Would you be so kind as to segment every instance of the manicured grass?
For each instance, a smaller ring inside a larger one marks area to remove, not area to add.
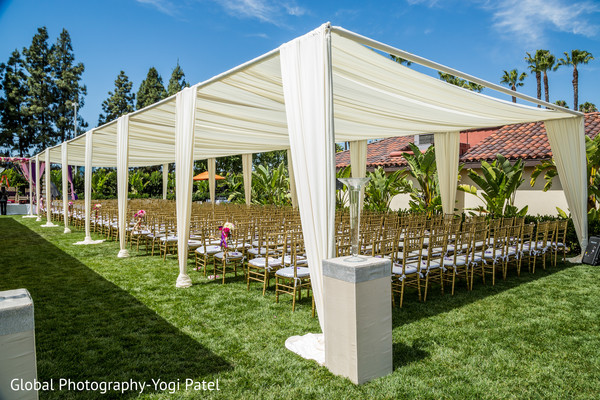
[[[320,331],[317,319],[311,317],[311,301],[303,301],[292,315],[289,296],[276,305],[272,291],[263,297],[257,283],[247,291],[243,279],[228,278],[227,284],[207,280],[189,266],[194,287],[176,290],[177,265],[174,256],[166,261],[133,251],[130,259],[117,259],[118,243],[110,242],[94,246],[72,246],[73,242],[84,239],[81,232],[64,235],[61,228],[42,228],[34,220],[3,216],[0,220],[0,240],[3,260],[0,266],[0,290],[26,287],[34,298],[39,381],[64,378],[76,381],[147,381],[182,382],[176,394],[147,387],[140,398],[302,398],[357,399],[377,398],[438,399],[525,399],[597,398],[600,389],[600,307],[600,268],[583,265],[564,265],[508,278],[492,287],[479,282],[470,294],[461,284],[455,296],[443,295],[434,286],[425,304],[416,301],[416,293],[407,293],[404,308],[393,310],[394,373],[359,387],[286,350],[283,343],[288,336]],[[96,392],[56,391],[40,393],[41,399],[95,398],[121,398],[114,391],[104,396]],[[185,391],[185,379],[219,381],[219,392]],[[126,392],[122,398],[139,397],[137,392]]]

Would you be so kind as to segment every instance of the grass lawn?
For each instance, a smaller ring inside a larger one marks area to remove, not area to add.
[[[438,399],[593,399],[600,394],[600,268],[583,265],[565,265],[543,271],[540,267],[533,276],[525,272],[519,279],[513,274],[493,287],[478,282],[470,294],[461,284],[455,296],[442,295],[435,286],[424,305],[410,291],[406,296],[404,309],[393,309],[394,373],[359,387],[292,353],[283,346],[288,336],[320,331],[317,319],[311,317],[311,301],[304,301],[292,315],[289,295],[276,304],[273,291],[263,297],[258,284],[252,284],[249,292],[242,277],[228,279],[226,285],[206,279],[189,267],[194,286],[176,290],[177,264],[174,256],[166,261],[133,251],[130,259],[117,259],[118,243],[110,242],[93,246],[72,246],[84,237],[82,233],[62,234],[63,228],[40,228],[41,223],[19,217],[0,217],[0,290],[26,288],[33,294],[39,381],[70,379],[74,381],[144,381],[151,385],[141,394],[134,392],[100,394],[96,392],[59,391],[40,392],[40,399],[101,398],[219,398]],[[205,392],[185,389],[185,379],[219,381],[219,391]],[[168,388],[155,390],[151,381],[180,382],[180,389],[171,394]]]

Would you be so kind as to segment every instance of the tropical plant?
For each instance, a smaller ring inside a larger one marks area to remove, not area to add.
[[[423,154],[416,144],[409,143],[412,153],[403,153],[403,157],[406,159],[409,168],[408,171],[418,185],[416,188],[411,181],[405,189],[410,193],[410,199],[409,204],[412,211],[417,212],[425,212],[429,216],[442,212],[441,199],[439,191],[439,187],[435,155],[435,146],[430,146]]]
[[[252,186],[252,202],[256,204],[263,204],[286,205],[292,204],[289,192],[289,179],[287,175],[287,170],[283,162],[275,168],[270,170],[263,165],[258,165],[253,173]]]
[[[140,195],[145,192],[145,190],[149,183],[149,174],[139,170],[135,170],[137,171],[130,173],[129,178],[129,183],[132,193],[136,195]]]
[[[508,85],[510,89],[516,92],[517,88],[524,85],[523,81],[528,75],[523,71],[520,75],[517,69],[513,69],[509,71],[505,70],[504,69],[504,73],[500,82]],[[512,95],[512,102],[516,103],[517,101],[516,97]]]
[[[574,96],[574,104],[573,109],[576,110],[578,109],[578,71],[577,66],[580,64],[586,64],[590,61],[594,59],[593,55],[585,50],[580,50],[576,49],[571,51],[570,55],[568,52],[564,52],[565,57],[558,59],[557,67],[562,65],[569,66],[573,66],[573,80],[572,80]]]
[[[345,185],[341,185],[339,189],[336,190],[336,209],[342,209],[348,206],[349,200],[349,196],[347,187]],[[336,174],[336,178],[347,178],[351,177],[351,168],[349,165],[338,170]],[[336,183],[338,182],[336,179]]]
[[[410,66],[412,63],[412,62],[403,58],[396,56],[392,54],[389,54],[391,60],[392,60],[402,65]]]
[[[541,59],[539,66],[543,74],[543,78],[545,97],[545,101],[549,103],[549,87],[547,71],[551,70],[556,70],[558,67],[558,65],[555,66],[556,62],[556,57],[549,52],[549,50],[541,50]]]
[[[597,214],[598,206],[598,201],[600,198],[600,135],[597,135],[593,140],[587,136],[585,137],[586,143],[587,177],[588,187],[588,199],[587,204],[588,212]],[[544,173],[545,184],[543,190],[548,191],[552,186],[553,180],[558,174],[554,159],[540,163],[536,166],[531,176],[530,185],[534,186],[539,176]]]
[[[473,91],[477,92],[481,92],[484,88],[484,86],[462,79],[450,74],[444,73],[438,71],[439,76],[441,80],[445,81],[448,83]]]
[[[503,156],[497,153],[496,159],[491,164],[485,161],[481,161],[481,175],[472,169],[468,169],[468,177],[480,188],[479,192],[475,186],[462,184],[458,186],[459,190],[472,194],[476,196],[485,203],[485,207],[481,206],[471,209],[480,212],[489,213],[492,218],[503,217],[525,216],[527,212],[528,206],[523,207],[520,211],[514,204],[517,190],[524,181],[523,175],[524,163],[521,159],[513,164]]]
[[[372,172],[368,172],[367,175],[370,179],[365,189],[364,209],[382,212],[386,212],[390,209],[390,204],[394,196],[401,193],[405,193],[411,191],[412,187],[406,179],[407,171],[398,170],[387,176],[383,167],[379,167]]]
[[[93,171],[91,184],[92,194],[92,198],[112,198],[116,197],[117,193],[117,174],[115,169],[99,168]]]
[[[232,203],[236,203],[240,204],[245,203],[245,194],[244,189],[243,175],[234,173],[227,173],[225,177],[225,185],[227,188],[228,197],[228,201]]]
[[[535,74],[536,79],[537,91],[537,99],[541,100],[542,93],[541,84],[541,73],[542,69],[541,68],[543,50],[537,50],[533,57],[529,52],[526,52],[527,56],[524,60],[529,64],[528,67],[531,73]],[[542,107],[539,104],[538,107]]]
[[[568,108],[568,105],[566,101],[564,100],[558,100],[553,103],[559,106],[564,108]]]
[[[580,105],[578,110],[585,113],[596,112],[598,111],[598,109],[595,104],[594,104],[590,102],[585,102],[585,103]]]

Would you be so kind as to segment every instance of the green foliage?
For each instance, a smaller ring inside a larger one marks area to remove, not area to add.
[[[472,169],[469,169],[468,176],[481,189],[480,193],[474,186],[464,185],[459,185],[459,190],[475,195],[485,203],[485,207],[481,207],[475,208],[476,211],[489,213],[492,218],[504,217],[525,216],[527,212],[528,207],[526,206],[520,210],[514,205],[514,201],[517,189],[524,181],[523,175],[524,165],[523,160],[518,160],[514,165],[502,155],[498,154],[496,160],[490,164],[485,161],[481,161],[481,166],[482,176]]]
[[[519,88],[525,84],[523,82],[527,75],[524,71],[520,75],[517,69],[513,69],[510,71],[504,70],[504,73],[500,82],[508,85],[512,91],[516,91],[518,86]],[[512,100],[515,104],[518,100],[513,95]]]
[[[585,102],[579,106],[579,111],[586,113],[596,112],[599,110],[598,109],[594,103],[589,102]]]
[[[149,180],[150,174],[142,171],[137,170],[133,172],[130,172],[129,176],[129,180],[130,192],[133,194],[138,195],[143,193],[150,182]]]
[[[148,72],[146,78],[142,82],[137,93],[137,102],[136,107],[138,110],[155,103],[167,97],[167,93],[164,87],[162,79],[155,68],[151,67]]]
[[[232,203],[243,204],[245,203],[245,196],[243,179],[243,175],[239,173],[228,173],[225,177],[225,181],[226,192],[228,196],[228,201]]]
[[[252,187],[252,203],[257,204],[291,205],[291,201],[289,191],[289,178],[287,174],[287,170],[284,163],[280,163],[277,168],[269,169],[263,165],[258,165],[253,172]]]
[[[435,155],[435,146],[431,146],[423,153],[414,143],[409,143],[412,153],[403,153],[403,157],[407,160],[409,173],[417,183],[419,187],[415,187],[410,182],[406,189],[410,194],[411,200],[409,201],[410,209],[414,212],[425,213],[429,216],[442,213],[441,199],[440,195]]]
[[[253,154],[253,165],[255,168],[260,165],[261,165],[270,169],[276,168],[282,163],[287,164],[287,150],[280,150],[271,152],[257,153]]]
[[[466,89],[477,92],[481,92],[484,88],[484,86],[462,79],[450,74],[438,72],[440,79],[446,82]]]
[[[114,86],[115,84],[114,92],[110,91],[108,93],[109,97],[102,102],[102,112],[99,117],[98,126],[100,126],[114,120],[123,115],[125,115],[134,111],[135,94],[131,92],[132,88],[132,82],[130,82],[128,76],[121,70],[115,81]]]
[[[600,198],[600,134],[593,139],[585,135],[586,147],[587,173],[588,191],[588,212],[593,209],[598,210],[598,201]],[[548,161],[544,161],[536,166],[531,176],[530,185],[533,186],[541,174],[544,173],[544,178],[546,182],[543,190],[547,192],[552,186],[553,179],[558,175],[554,159]]]
[[[578,85],[579,81],[578,70],[577,66],[580,64],[587,64],[594,59],[593,55],[585,50],[580,50],[576,49],[570,51],[572,53],[564,52],[565,57],[558,59],[556,68],[563,65],[573,67],[573,80],[572,80],[574,95],[574,110],[577,110],[578,106]],[[583,111],[586,112],[592,112],[590,111]]]
[[[524,60],[528,63],[528,67],[530,72],[534,73],[536,78],[537,94],[537,98],[541,100],[542,93],[541,84],[541,74],[542,70],[541,66],[543,57],[543,50],[537,50],[533,56],[528,52],[526,52],[527,55]]]
[[[52,105],[53,119],[57,132],[57,142],[61,143],[78,135],[84,132],[88,124],[80,117],[78,117],[78,132],[74,132],[74,104],[78,104],[79,109],[84,106],[84,97],[87,92],[86,86],[81,84],[82,75],[85,69],[83,63],[79,63],[75,64],[75,58],[69,33],[64,28],[58,38],[56,44],[52,46],[49,59],[53,81],[53,88]]]
[[[190,86],[188,82],[186,82],[184,73],[178,62],[176,66],[173,70],[168,84],[167,95],[171,96],[177,93],[183,89]]]
[[[349,200],[349,196],[347,187],[344,184],[341,189],[336,190],[336,209],[342,209],[348,206]],[[336,172],[336,178],[347,178],[351,177],[351,166],[347,166],[340,169]]]
[[[566,101],[564,100],[558,100],[553,103],[559,106],[564,108],[568,108],[568,105]]]
[[[115,198],[117,195],[117,170],[110,168],[98,168],[93,171],[91,186],[93,199],[98,199]]]
[[[365,189],[364,209],[382,212],[389,212],[390,204],[394,196],[411,191],[412,187],[408,182],[406,178],[407,172],[399,170],[387,175],[382,167],[379,167],[372,172],[368,172],[367,175],[370,179]]]

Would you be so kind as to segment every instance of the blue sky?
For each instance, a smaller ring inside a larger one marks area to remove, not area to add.
[[[600,107],[600,1],[582,0],[430,0],[345,1],[257,0],[26,0],[0,1],[0,62],[5,62],[13,50],[28,46],[38,27],[47,26],[52,44],[64,26],[71,35],[77,60],[85,64],[84,82],[89,90],[81,113],[92,128],[96,125],[102,102],[113,88],[116,76],[122,68],[132,81],[136,92],[151,65],[156,67],[166,84],[178,60],[190,83],[197,83],[262,54],[329,21],[350,30],[498,84],[504,69],[526,71],[525,52],[543,48],[558,56],[575,48],[590,51],[597,59],[586,66],[580,66],[580,87],[579,102],[590,101]],[[549,74],[551,103],[562,98],[572,107],[572,69],[564,67]],[[519,90],[534,97],[536,92],[535,78],[531,75]],[[487,95],[496,95],[490,90],[483,90]]]

